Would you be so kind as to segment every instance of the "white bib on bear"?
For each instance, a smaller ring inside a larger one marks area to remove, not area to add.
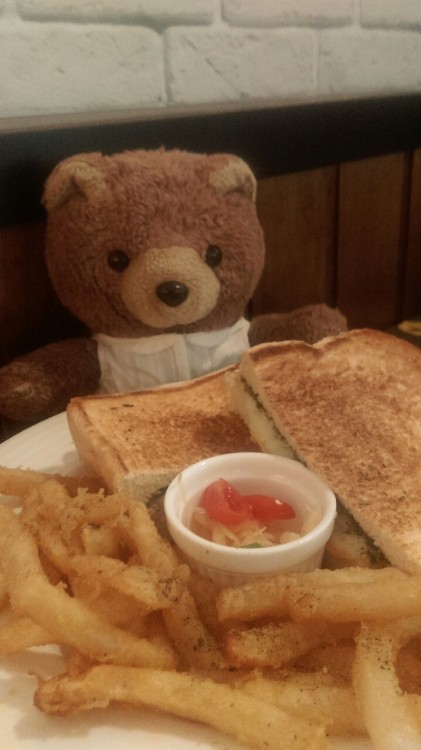
[[[249,322],[242,318],[232,326],[223,330],[185,334],[162,334],[150,337],[132,338],[120,338],[98,333],[93,337],[98,343],[98,354],[101,370],[100,392],[113,393],[149,388],[169,383],[192,379],[238,362],[242,353],[249,347],[248,338]]]

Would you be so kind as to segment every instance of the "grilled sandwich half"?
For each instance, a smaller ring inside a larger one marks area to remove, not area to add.
[[[178,472],[188,465],[216,454],[257,449],[244,422],[231,407],[225,376],[235,370],[235,366],[199,378],[174,385],[129,393],[72,398],[67,409],[67,419],[74,443],[83,462],[102,479],[108,491],[128,490],[139,499],[148,503],[162,492]]]
[[[244,353],[238,372],[231,373],[231,402],[262,450],[295,457],[316,473],[332,488],[338,499],[391,563],[408,572],[421,572],[421,349],[391,335],[369,329],[359,329],[324,339],[314,345],[293,341],[256,346]]]

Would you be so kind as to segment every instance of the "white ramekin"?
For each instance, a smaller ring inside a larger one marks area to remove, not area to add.
[[[177,475],[167,489],[164,502],[165,513],[169,532],[187,562],[200,574],[211,579],[220,586],[241,584],[253,577],[290,571],[310,571],[320,566],[326,543],[331,534],[336,514],[336,499],[332,491],[314,474],[297,461],[264,453],[247,453],[223,454],[206,459],[188,467]],[[267,548],[233,548],[208,541],[191,531],[189,527],[191,516],[205,488],[211,483],[221,477],[236,486],[241,492],[260,493],[278,497],[290,503],[303,521],[314,511],[319,511],[319,520],[311,531],[296,540]]]

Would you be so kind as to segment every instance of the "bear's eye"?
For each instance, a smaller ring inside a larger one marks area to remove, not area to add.
[[[114,250],[109,252],[107,260],[108,264],[111,269],[120,273],[124,271],[128,266],[130,262],[130,258],[128,256],[124,251],[120,250]]]
[[[212,244],[207,247],[205,255],[205,261],[211,268],[215,267],[221,263],[222,257],[222,252],[221,248],[217,245]]]

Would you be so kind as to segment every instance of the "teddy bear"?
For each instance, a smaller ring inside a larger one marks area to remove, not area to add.
[[[47,179],[42,200],[47,214],[45,255],[48,272],[59,301],[86,327],[87,335],[52,343],[15,359],[0,369],[0,414],[13,421],[35,422],[61,412],[73,396],[148,388],[197,377],[237,362],[248,345],[265,341],[298,338],[311,342],[346,329],[346,320],[340,312],[325,305],[312,305],[290,313],[261,316],[247,320],[244,313],[261,276],[265,259],[264,238],[255,207],[256,179],[247,162],[232,154],[203,154],[162,148],[155,150],[132,150],[109,156],[96,152],[79,154],[59,162]]]

